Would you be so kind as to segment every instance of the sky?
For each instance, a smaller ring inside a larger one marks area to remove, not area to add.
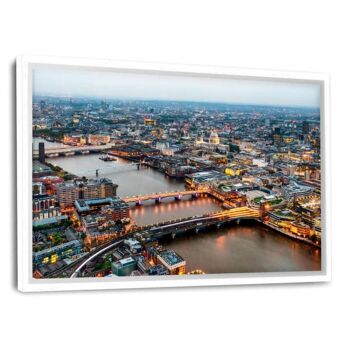
[[[310,83],[280,82],[267,80],[211,78],[159,74],[133,73],[86,70],[74,68],[50,68],[42,67],[33,69],[33,96],[81,97],[94,97],[103,98],[161,100],[195,101],[266,105],[310,107],[320,107],[320,85],[316,83]]]

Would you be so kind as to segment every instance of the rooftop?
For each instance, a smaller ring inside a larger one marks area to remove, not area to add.
[[[161,252],[160,251],[159,256],[170,266],[171,266],[184,262],[184,259],[172,250],[165,250]]]
[[[135,262],[135,259],[133,257],[130,257],[126,258],[119,260],[119,263],[124,266],[125,265],[127,265]]]
[[[188,175],[186,176],[192,178],[194,181],[202,183],[204,182],[219,181],[224,180],[228,180],[229,178],[230,177],[220,172],[215,170],[210,170],[212,171],[207,171],[199,172]]]
[[[71,240],[73,241],[66,242],[62,244],[51,247],[37,252],[34,252],[33,255],[34,258],[39,257],[43,255],[50,254],[59,251],[63,251],[70,248],[75,247],[80,247],[81,245],[81,243],[77,240]]]
[[[33,168],[33,174],[45,172],[48,173],[52,173],[52,171],[50,167],[38,161],[33,161],[33,165],[32,170]]]
[[[84,199],[76,200],[75,202],[75,206],[79,212],[82,212],[89,211],[91,205],[109,205],[113,207],[110,209],[116,210],[125,209],[129,208],[128,204],[118,197],[114,198],[115,197],[107,197],[103,198]]]
[[[309,186],[302,185],[297,183],[298,182],[292,182],[288,185],[284,186],[284,191],[291,195],[294,194],[300,194],[310,192],[313,190],[313,187]]]

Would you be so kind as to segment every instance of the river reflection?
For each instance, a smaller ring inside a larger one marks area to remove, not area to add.
[[[79,176],[85,176],[88,178],[92,178],[96,177],[96,170],[98,170],[99,177],[107,177],[112,180],[115,184],[118,184],[118,196],[123,197],[144,194],[172,191],[180,189],[184,189],[183,181],[171,178],[151,168],[143,166],[138,168],[135,164],[123,159],[119,158],[115,161],[107,162],[98,159],[102,155],[93,154],[89,155],[85,155],[69,157],[64,157],[48,159],[47,161],[62,168],[70,173]]]
[[[229,227],[224,227],[219,230],[213,229],[195,234],[196,233],[184,234],[174,239],[168,237],[162,241],[162,245],[169,249],[173,249],[183,257],[187,263],[187,271],[201,269],[208,273],[233,273],[293,271],[312,271],[321,269],[321,262],[319,249],[300,242],[294,241],[270,230],[257,223],[242,223],[239,225],[233,225]]]
[[[216,212],[222,209],[221,208],[220,204],[216,201],[209,197],[203,197],[195,199],[184,198],[180,201],[176,201],[172,199],[165,199],[162,203],[156,204],[149,201],[146,205],[132,207],[131,214],[137,225],[142,226],[159,222],[163,222],[198,215],[202,215],[211,212]]]

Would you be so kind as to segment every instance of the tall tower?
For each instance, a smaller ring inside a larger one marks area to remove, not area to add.
[[[279,145],[282,141],[281,129],[280,127],[276,127],[273,129],[272,136],[274,144]]]
[[[39,161],[41,162],[45,162],[45,146],[44,142],[39,142]]]
[[[302,131],[304,135],[308,134],[310,130],[310,126],[308,121],[303,121],[302,124]]]

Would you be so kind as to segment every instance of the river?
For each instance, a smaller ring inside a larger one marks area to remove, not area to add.
[[[202,269],[207,273],[263,272],[310,271],[320,270],[320,250],[312,246],[290,239],[259,224],[254,222],[248,223],[241,222],[240,224],[222,228],[220,230],[214,229],[209,230],[195,234],[183,235],[172,240],[170,236],[161,244],[169,249],[173,249],[185,259],[187,264],[187,271],[198,269]]]
[[[174,250],[186,260],[188,270],[201,269],[208,273],[258,272],[299,271],[313,271],[321,269],[321,254],[319,249],[301,242],[290,239],[256,222],[246,223],[207,231],[179,236],[174,239],[168,238],[161,241],[164,247]],[[117,161],[105,162],[99,159],[100,154],[76,156],[46,159],[50,162],[75,175],[91,178],[96,177],[96,169],[98,169],[100,177],[108,177],[115,183],[119,185],[117,194],[121,197],[159,192],[171,191],[184,188],[183,181],[170,178],[152,168],[144,167],[139,168],[128,161],[119,158]],[[202,214],[220,210],[220,204],[208,196],[196,199],[185,199],[180,201],[166,200],[159,204],[155,205],[151,202],[131,209],[131,215],[138,225],[143,225]]]

